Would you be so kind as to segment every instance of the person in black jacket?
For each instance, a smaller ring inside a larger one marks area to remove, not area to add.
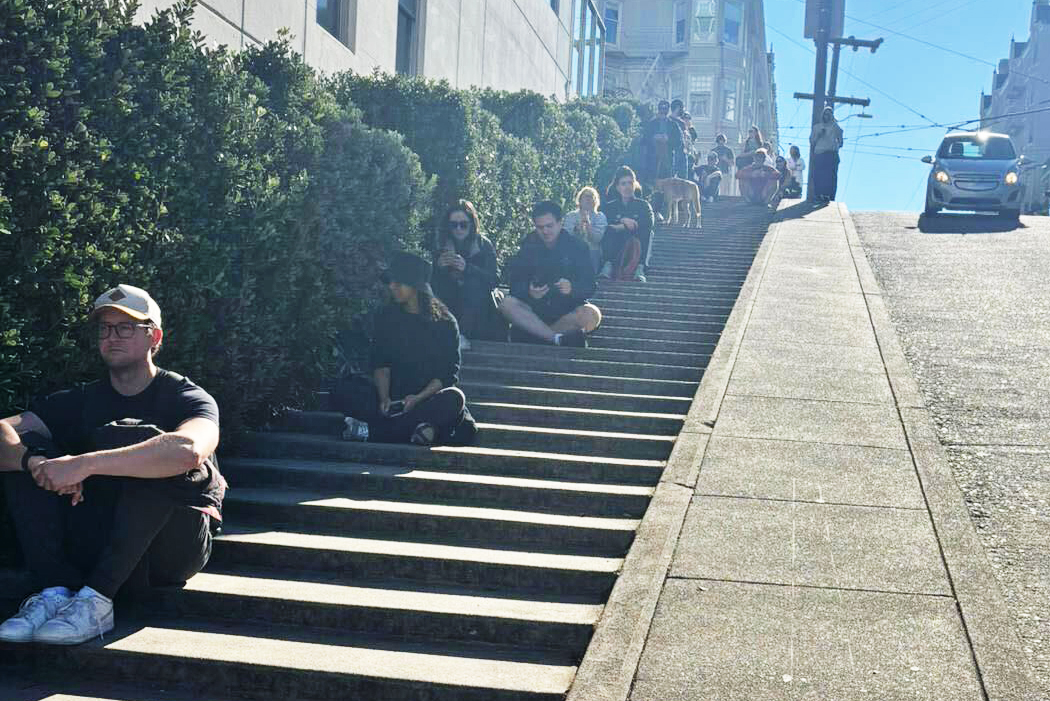
[[[437,297],[445,303],[457,320],[460,332],[459,343],[461,350],[470,350],[470,338],[481,338],[487,312],[494,309],[492,293],[499,283],[499,268],[494,246],[480,231],[480,219],[472,202],[460,199],[447,212],[437,238],[433,258],[433,289]]]
[[[604,264],[599,277],[608,278],[612,277],[614,266],[618,265],[625,247],[632,236],[638,238],[641,248],[640,259],[634,277],[636,281],[646,282],[645,270],[648,263],[654,224],[654,216],[652,208],[649,203],[640,197],[641,187],[633,170],[627,166],[621,166],[609,187],[601,208],[607,219],[608,225],[602,243]]]
[[[431,267],[427,261],[405,251],[393,254],[386,276],[393,301],[376,315],[372,352],[373,377],[378,398],[378,414],[365,420],[347,416],[343,439],[390,443],[411,442],[418,445],[430,445],[448,438],[464,418],[465,395],[456,387],[461,360],[457,322],[446,306],[433,295],[429,283]]]
[[[503,299],[499,309],[512,325],[515,338],[525,337],[564,346],[586,346],[586,334],[595,330],[601,324],[601,311],[587,300],[597,289],[588,245],[579,238],[564,232],[562,226],[563,216],[561,206],[545,200],[534,205],[531,216],[536,230],[525,238],[519,251],[507,265],[510,294]]]

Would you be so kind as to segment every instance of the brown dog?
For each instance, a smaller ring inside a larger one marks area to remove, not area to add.
[[[692,224],[699,226],[701,209],[699,189],[696,183],[690,180],[674,177],[670,178],[655,180],[654,190],[662,193],[667,213],[665,219],[670,224],[677,225],[679,224],[679,203],[684,202],[689,208],[689,215],[684,226],[688,227]]]

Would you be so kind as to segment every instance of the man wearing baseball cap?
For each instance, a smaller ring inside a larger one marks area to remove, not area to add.
[[[108,372],[102,379],[34,401],[27,412],[0,421],[0,469],[9,508],[37,593],[25,600],[16,615],[0,624],[0,640],[73,645],[100,636],[114,627],[113,598],[126,583],[129,589],[182,583],[199,571],[210,557],[212,521],[221,520],[221,504],[226,485],[212,458],[219,441],[218,411],[215,399],[188,379],[157,367],[153,362],[163,338],[161,309],[146,291],[123,283],[99,296],[89,317],[96,330],[99,352]]]

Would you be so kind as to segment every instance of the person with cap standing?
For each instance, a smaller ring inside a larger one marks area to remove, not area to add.
[[[32,403],[28,411],[0,421],[0,468],[8,505],[31,577],[39,592],[25,600],[16,615],[0,624],[0,641],[75,644],[103,635],[114,627],[113,600],[119,589],[181,584],[201,570],[210,557],[212,526],[221,519],[221,507],[226,485],[212,458],[219,441],[219,416],[215,399],[189,379],[155,366],[154,359],[164,338],[160,308],[145,290],[122,283],[96,299],[90,318],[96,328],[99,352],[108,372],[104,378],[73,389],[57,392]]]
[[[683,136],[680,123],[669,116],[671,105],[666,99],[658,102],[657,115],[644,125],[642,137],[647,150],[645,177],[649,184],[658,179],[672,176],[673,154],[683,150]]]
[[[840,159],[839,152],[843,144],[843,130],[835,118],[833,108],[825,107],[819,121],[812,126],[810,141],[812,149],[810,198],[816,201],[829,202],[835,199],[837,191],[837,177]]]
[[[466,418],[465,412],[466,398],[457,386],[461,359],[457,321],[444,304],[434,296],[430,286],[431,263],[406,251],[392,255],[386,275],[392,302],[377,312],[372,349],[373,378],[378,400],[377,410],[362,417],[346,416],[343,439],[388,443],[411,443],[427,446],[447,440]]]

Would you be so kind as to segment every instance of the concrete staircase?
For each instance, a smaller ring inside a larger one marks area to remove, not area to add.
[[[769,213],[733,201],[704,206],[703,230],[659,230],[648,284],[605,283],[596,298],[607,319],[586,350],[478,342],[465,356],[461,382],[481,429],[479,445],[465,449],[346,443],[338,439],[342,416],[314,412],[291,415],[278,430],[254,434],[245,454],[222,461],[230,482],[224,533],[216,540],[209,568],[180,590],[164,591],[142,608],[117,607],[118,629],[101,641],[61,650],[24,646],[0,647],[0,666],[36,680],[37,699],[61,691],[102,698],[147,701],[174,698],[169,690],[215,699],[254,698],[461,701],[519,701],[563,698],[571,683],[725,322],[768,225]],[[74,676],[56,677],[56,670],[75,670]]]

